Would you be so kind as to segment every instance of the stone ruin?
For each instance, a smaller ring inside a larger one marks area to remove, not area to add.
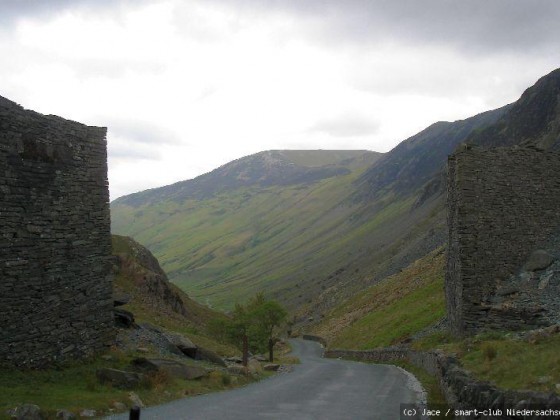
[[[484,330],[512,330],[536,328],[560,322],[560,154],[528,148],[473,149],[461,151],[448,158],[448,220],[449,234],[445,290],[449,325],[455,335],[471,334]]]
[[[28,110],[0,96],[0,364],[30,367],[40,367],[55,362],[91,355],[111,342],[114,336],[113,330],[110,219],[107,173],[106,128],[90,127],[55,116],[47,116]]]

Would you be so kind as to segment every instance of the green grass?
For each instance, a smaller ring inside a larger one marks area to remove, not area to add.
[[[364,166],[349,174],[309,184],[284,187],[245,187],[203,200],[190,199],[182,203],[164,201],[136,208],[115,204],[112,209],[113,228],[115,232],[132,236],[153,251],[172,281],[200,302],[210,302],[215,308],[230,309],[237,301],[242,302],[259,290],[266,290],[268,294],[282,293],[290,295],[289,288],[297,282],[312,282],[301,275],[311,266],[314,270],[314,277],[326,276],[348,262],[348,253],[365,253],[365,249],[351,251],[368,238],[371,231],[388,220],[406,211],[411,202],[395,203],[379,214],[367,219],[367,227],[348,222],[356,209],[348,203],[344,204],[352,190],[351,185],[365,168]],[[344,248],[347,252],[341,253],[340,248]]]
[[[430,374],[423,369],[405,361],[398,361],[393,363],[395,365],[400,367],[413,374],[422,385],[427,394],[427,404],[428,408],[436,410],[445,407],[449,407],[443,395],[436,377]],[[429,418],[443,418],[452,419],[455,417],[446,417],[442,414],[440,417],[434,416]]]
[[[7,410],[26,403],[39,405],[48,418],[54,418],[57,410],[64,408],[77,414],[84,409],[95,409],[98,415],[109,414],[114,402],[122,402],[130,407],[129,392],[98,383],[95,374],[96,370],[102,367],[125,369],[134,357],[161,357],[156,349],[148,347],[148,353],[139,353],[133,349],[126,353],[113,349],[106,356],[111,356],[109,361],[100,356],[85,361],[70,363],[44,370],[19,370],[11,368],[0,368],[0,418],[4,418]],[[137,323],[148,322],[167,329],[185,334],[197,345],[211,350],[225,356],[238,355],[239,350],[229,345],[218,342],[207,330],[206,326],[209,321],[224,316],[191,300],[181,291],[176,289],[189,313],[186,317],[159,303],[155,304],[149,300],[148,292],[138,285],[138,281],[150,274],[146,268],[142,267],[135,256],[139,251],[131,240],[125,237],[113,236],[113,251],[121,257],[121,267],[115,279],[115,288],[130,294],[133,299],[123,307],[134,314]],[[190,381],[153,376],[146,383],[134,390],[146,405],[158,404],[188,395],[202,394],[243,385],[254,379],[233,377],[221,372],[212,372],[209,377]],[[185,358],[180,358],[183,363],[196,363]],[[202,364],[208,368],[212,368],[211,364]]]
[[[76,414],[85,409],[95,409],[98,415],[110,415],[114,402],[121,402],[130,408],[132,404],[129,398],[130,391],[99,384],[95,376],[95,370],[104,367],[123,369],[130,361],[133,356],[111,352],[112,360],[107,361],[99,357],[88,361],[63,365],[56,369],[42,370],[27,370],[5,369],[0,370],[0,419],[9,418],[6,414],[7,410],[26,403],[38,405],[49,419],[54,419],[57,410],[64,408]],[[222,378],[228,374],[213,371],[208,377],[191,381],[154,376],[137,388],[133,390],[146,405],[155,405],[188,395],[202,394],[241,386],[254,380],[246,377]]]
[[[423,288],[408,294],[402,298],[386,307],[373,312],[358,320],[332,342],[332,347],[364,349],[389,346],[409,337],[441,319],[445,312],[443,306],[441,292],[443,285],[443,281],[438,281]]]
[[[506,332],[486,332],[473,337],[462,339],[456,339],[446,333],[437,333],[423,338],[414,343],[414,348],[420,350],[438,349],[450,354],[456,355],[465,369],[478,379],[490,382],[500,388],[518,390],[529,389],[544,392],[552,392],[559,393],[559,388],[555,385],[560,383],[560,355],[557,351],[560,347],[560,334],[548,336],[536,342],[530,342],[526,340],[519,339],[515,334]]]
[[[327,315],[322,323],[314,329],[317,334],[326,338],[331,348],[366,349],[388,346],[399,342],[424,329],[443,317],[445,313],[445,307],[443,285],[443,275],[444,255],[442,250],[437,250],[415,262],[401,272],[384,280],[338,306]]]

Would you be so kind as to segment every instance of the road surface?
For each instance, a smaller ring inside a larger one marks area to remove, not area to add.
[[[421,398],[419,384],[411,375],[396,367],[322,358],[322,348],[318,343],[296,339],[290,341],[294,355],[300,358],[301,364],[295,366],[292,372],[279,374],[271,378],[237,389],[178,400],[162,405],[142,409],[141,420],[162,419],[227,420],[270,419],[331,419],[335,420],[350,419],[379,419],[388,420],[400,418],[399,407],[401,403],[418,403]],[[128,419],[128,415],[110,417],[110,419]]]

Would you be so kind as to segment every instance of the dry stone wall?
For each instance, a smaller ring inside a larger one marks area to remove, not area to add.
[[[560,397],[554,393],[545,393],[530,391],[507,390],[501,389],[487,382],[480,381],[470,375],[470,373],[463,369],[457,360],[438,351],[425,352],[412,350],[407,348],[383,348],[363,351],[343,350],[334,349],[325,351],[325,358],[339,358],[380,363],[393,363],[401,361],[406,361],[425,370],[436,378],[448,405],[454,409],[453,413],[457,413],[455,419],[472,419],[476,417],[472,414],[461,415],[459,410],[469,411],[475,409],[482,413],[486,411],[487,415],[481,414],[475,418],[484,419],[515,419],[538,418],[515,413],[521,413],[525,410],[560,410]],[[542,416],[539,418],[557,418],[549,416]]]
[[[46,116],[27,110],[0,96],[0,363],[19,366],[38,367],[54,362],[91,355],[113,339],[113,331],[110,222],[107,173],[106,128],[90,127],[54,116]]]
[[[448,217],[449,235],[446,280],[447,309],[450,328],[457,335],[474,333],[483,329],[508,329],[533,328],[560,322],[560,281],[551,281],[556,273],[550,272],[547,281],[538,281],[540,268],[525,274],[523,266],[537,250],[543,249],[560,230],[560,154],[525,148],[474,149],[465,150],[448,157]]]

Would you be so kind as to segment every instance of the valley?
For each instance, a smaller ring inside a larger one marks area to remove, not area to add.
[[[0,88],[0,420],[111,419],[352,419],[439,418],[476,419],[560,418],[560,30],[559,0],[519,1],[357,1],[91,0],[23,1],[0,1],[0,46],[5,55]]]

